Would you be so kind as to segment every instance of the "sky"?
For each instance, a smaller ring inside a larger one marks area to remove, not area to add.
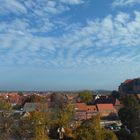
[[[116,90],[120,84],[122,82],[126,79],[140,77],[140,0],[0,0],[0,90],[68,90],[97,89]]]

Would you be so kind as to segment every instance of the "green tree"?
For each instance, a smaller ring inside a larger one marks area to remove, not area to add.
[[[124,107],[119,110],[119,113],[118,113],[121,120],[123,124],[127,126],[131,131],[136,131],[136,127],[137,129],[140,125],[140,107],[136,98],[135,95],[132,95],[126,94],[123,98],[122,100]]]
[[[115,98],[119,99],[120,97],[120,93],[119,92],[114,90],[115,91],[112,91],[111,95],[114,99]]]
[[[129,108],[130,106],[130,108],[138,106],[138,100],[137,100],[135,95],[133,94],[127,94],[121,99],[124,106]]]
[[[118,136],[119,140],[140,140],[140,134],[139,134],[136,132],[132,133],[128,133],[124,128],[120,130],[118,134]]]
[[[86,90],[84,91],[83,91],[79,93],[79,97],[81,101],[87,103],[92,101],[93,97],[91,92]]]
[[[19,96],[23,96],[24,95],[23,92],[19,91],[18,94]]]

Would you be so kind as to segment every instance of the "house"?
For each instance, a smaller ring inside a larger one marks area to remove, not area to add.
[[[113,97],[108,95],[102,96],[104,95],[100,96],[97,98],[95,96],[93,103],[94,105],[99,104],[113,104],[113,105],[118,111],[121,107],[121,104],[119,100],[119,99]]]
[[[87,105],[84,103],[76,103],[75,106],[75,120],[85,120],[87,118],[86,113],[87,109]]]
[[[46,103],[25,103],[24,107],[23,108],[23,112],[30,112],[35,110],[44,111],[48,111],[48,104]]]
[[[114,107],[113,104],[97,104],[96,107],[97,105],[97,109],[100,114],[101,117],[108,117],[113,116],[117,116],[117,111]]]
[[[93,116],[97,114],[97,109],[95,105],[87,105],[87,119],[89,119]]]
[[[95,105],[87,105],[84,103],[75,103],[75,119],[78,120],[84,120],[88,119],[97,114],[97,110]]]

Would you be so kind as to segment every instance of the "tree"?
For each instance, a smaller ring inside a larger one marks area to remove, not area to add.
[[[43,103],[45,99],[44,98],[44,97],[34,94],[31,95],[26,97],[25,96],[22,100],[22,102],[20,107],[22,107],[26,104],[24,103]]]
[[[53,108],[59,108],[60,109],[61,108],[62,110],[63,106],[64,108],[67,103],[65,98],[63,94],[58,93],[54,93],[52,94],[51,95],[51,101],[53,104],[52,103]]]
[[[48,118],[46,113],[37,111],[33,111],[32,113],[31,111],[29,118],[28,116],[27,120],[28,118],[31,123],[31,125],[33,136],[32,140],[42,140],[40,139],[44,140],[48,140],[48,138],[46,132],[46,127],[48,123],[48,119],[46,118]]]
[[[111,96],[116,99],[116,98],[119,99],[120,97],[120,93],[119,92],[114,90],[113,92],[112,90]]]
[[[0,100],[0,110],[7,111],[9,111],[11,108],[12,107],[9,101],[5,100]]]
[[[127,94],[122,98],[122,102],[124,106],[130,108],[138,106],[139,102],[138,104],[138,100],[137,100],[135,95],[133,94]]]
[[[117,139],[116,135],[112,132],[101,128],[100,123],[100,116],[98,115],[96,116],[95,116],[88,120],[85,120],[78,128],[77,127],[75,132],[76,138],[76,140],[117,140]]]
[[[93,97],[91,92],[89,91],[83,91],[79,93],[79,97],[81,101],[87,103],[91,101],[92,101]]]
[[[0,112],[0,140],[9,140],[10,135],[11,135],[13,128],[14,120],[13,119],[9,114],[9,112],[6,112],[2,111],[4,112]]]
[[[128,132],[123,128],[119,131],[118,136],[119,140],[140,140],[140,134],[136,133],[138,132],[130,133]]]
[[[69,103],[70,104],[68,104],[62,109],[58,109],[55,114],[57,117],[57,121],[60,127],[61,126],[65,126],[70,122],[73,117],[74,113],[74,106],[73,105]]]
[[[67,135],[70,131],[69,126],[74,114],[74,105],[70,103],[61,104],[61,102],[59,105],[59,102],[57,102],[58,104],[54,106],[52,112],[53,112],[51,118],[51,126],[50,135],[51,137],[56,139],[57,137],[58,139],[58,131],[57,133],[58,128],[65,127],[63,128],[69,131],[66,131],[65,135]]]
[[[131,131],[136,131],[136,128],[139,127],[140,127],[140,107],[136,98],[135,95],[130,95],[126,94],[123,98],[122,100],[124,107],[120,109],[118,113],[121,120],[123,124],[127,126]]]
[[[44,101],[44,97],[39,96],[39,95],[34,94],[30,96],[30,102],[39,103]]]
[[[1,109],[0,116],[0,139],[4,140],[8,140],[11,133],[13,124],[13,120],[11,116],[10,117],[10,112],[9,112],[11,109],[11,105],[9,101],[5,100],[0,100],[0,111]]]
[[[132,133],[130,136],[130,140],[140,140],[140,134],[139,134],[135,132],[136,133]]]
[[[19,91],[18,94],[19,96],[23,96],[24,95],[23,92]]]
[[[44,112],[36,111],[31,111],[29,115],[25,117],[20,119],[18,125],[15,126],[14,131],[15,131],[14,134],[15,138],[22,139],[39,140],[48,140],[47,131],[48,121],[49,123],[48,118],[48,114]]]
[[[104,130],[102,135],[103,139],[104,140],[117,140],[117,137],[116,136],[112,131],[108,130]]]

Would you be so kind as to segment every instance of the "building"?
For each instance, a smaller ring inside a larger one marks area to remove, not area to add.
[[[128,79],[126,80],[122,83],[121,84],[119,87],[119,92],[122,93],[133,93],[137,94],[140,93],[140,78],[135,78],[137,79]]]
[[[99,98],[95,97],[93,103],[93,104],[97,105],[95,104],[113,104],[113,105],[118,111],[121,107],[121,104],[119,100],[119,99],[113,97],[108,95],[103,96],[102,94],[101,96],[97,97]]]
[[[87,105],[87,119],[89,119],[93,116],[97,114],[97,109],[95,105]]]
[[[75,120],[84,120],[88,119],[97,114],[97,109],[95,105],[87,105],[84,103],[75,103]]]
[[[117,116],[117,111],[114,107],[113,104],[97,104],[96,107],[97,105],[97,109],[100,114],[101,117],[110,117]]]

